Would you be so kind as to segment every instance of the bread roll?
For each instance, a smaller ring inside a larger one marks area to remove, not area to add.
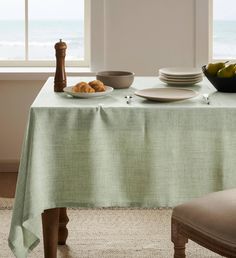
[[[103,82],[102,82],[99,80],[96,80],[89,82],[89,85],[97,92],[104,92],[106,90],[104,85]]]
[[[95,91],[88,83],[84,82],[79,82],[81,83],[77,83],[74,87],[73,85],[72,91],[74,92],[87,93],[94,93]]]

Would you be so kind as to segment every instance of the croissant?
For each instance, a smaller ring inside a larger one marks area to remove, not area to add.
[[[73,92],[88,93],[94,93],[95,91],[90,85],[85,82],[81,82],[79,83],[78,83],[74,86],[73,86],[72,90]]]
[[[89,85],[97,92],[102,92],[106,90],[104,85],[103,82],[102,82],[99,80],[96,80],[89,82]]]

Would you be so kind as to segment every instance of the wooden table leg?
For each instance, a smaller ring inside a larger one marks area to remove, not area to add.
[[[44,257],[47,258],[56,258],[57,256],[57,250],[58,236],[59,216],[60,209],[58,208],[53,208],[55,209],[51,209],[45,210],[42,214],[43,237],[44,247]]]
[[[68,236],[68,228],[67,230],[66,226],[69,221],[69,219],[67,215],[67,211],[66,208],[60,208],[59,217],[59,222],[58,239],[58,245],[64,245],[66,244],[66,240]]]

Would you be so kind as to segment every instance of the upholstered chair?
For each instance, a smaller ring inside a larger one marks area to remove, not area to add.
[[[212,193],[205,196],[175,207],[172,214],[171,238],[174,245],[174,258],[182,258],[186,257],[185,252],[185,246],[189,239],[210,250],[226,257],[236,257],[236,188],[228,190]]]

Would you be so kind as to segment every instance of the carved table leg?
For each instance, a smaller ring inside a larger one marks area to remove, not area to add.
[[[180,225],[177,220],[172,219],[171,232],[171,239],[174,244],[174,258],[184,258],[186,257],[185,252],[185,246],[188,241],[188,240],[185,236],[181,235],[180,229]]]
[[[66,240],[68,236],[68,228],[67,230],[66,226],[69,221],[69,219],[67,215],[67,211],[66,208],[60,208],[59,218],[59,222],[58,239],[58,245],[64,245],[66,244]]]
[[[53,208],[55,209],[51,209],[45,210],[43,214],[42,215],[43,235],[44,249],[44,257],[47,258],[56,258],[57,256],[57,251],[58,235],[59,215],[59,208]]]

